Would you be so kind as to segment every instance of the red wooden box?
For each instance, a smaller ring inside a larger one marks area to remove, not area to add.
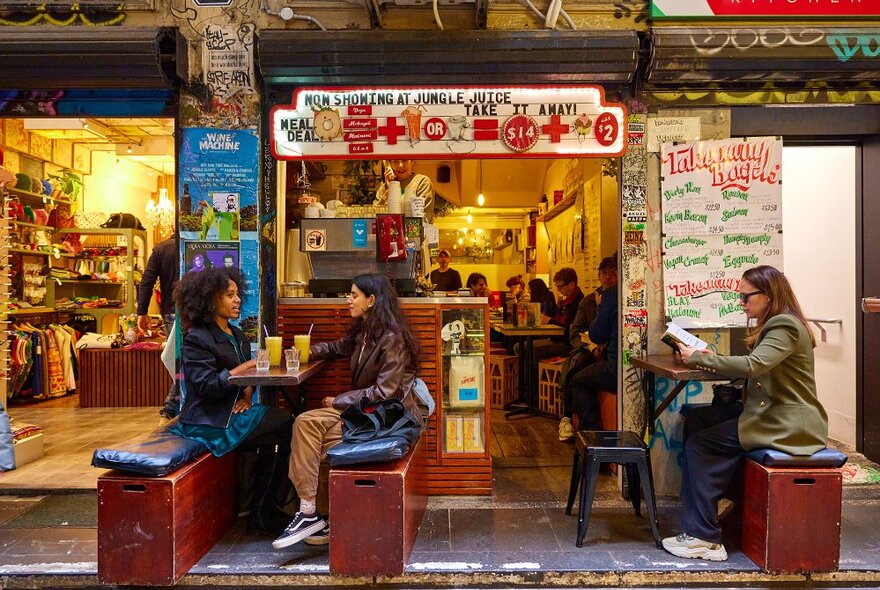
[[[424,453],[426,437],[422,435],[413,451],[400,460],[387,463],[355,465],[331,469],[329,479],[330,520],[329,568],[331,573],[353,576],[398,576],[403,574],[406,562],[412,550],[427,503],[427,489],[420,465],[424,465],[424,458],[419,456]]]
[[[744,470],[744,482],[741,548],[746,555],[765,571],[784,573],[833,571],[838,568],[840,539],[842,477],[839,468],[767,468],[747,458]]]
[[[103,584],[168,586],[177,582],[226,532],[237,518],[234,509],[236,473],[235,452],[217,458],[209,453],[166,476],[157,478],[134,476],[111,470],[98,478],[98,579]]]

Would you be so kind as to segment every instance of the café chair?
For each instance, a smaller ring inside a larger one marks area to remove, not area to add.
[[[661,546],[649,449],[637,434],[627,431],[596,431],[580,430],[576,434],[569,495],[565,513],[570,516],[577,492],[580,488],[580,497],[576,546],[582,547],[589,523],[589,519],[597,481],[601,465],[605,463],[619,464],[625,468],[629,487],[629,494],[636,516],[641,516],[640,505],[642,494],[645,498],[650,523],[657,548]]]

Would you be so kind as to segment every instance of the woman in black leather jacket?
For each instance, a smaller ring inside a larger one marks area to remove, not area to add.
[[[256,452],[257,458],[254,474],[252,506],[239,506],[240,512],[250,511],[249,527],[258,531],[273,536],[279,533],[290,518],[276,506],[285,501],[290,484],[286,474],[292,418],[286,411],[265,406],[254,401],[254,387],[237,387],[229,382],[229,378],[254,366],[249,343],[241,330],[229,322],[239,318],[245,283],[239,269],[222,267],[186,274],[177,285],[174,292],[177,309],[185,335],[181,349],[183,379],[182,386],[182,406],[179,423],[171,429],[182,436],[203,442],[214,455],[220,456],[234,449]]]
[[[328,450],[342,441],[341,412],[364,398],[375,401],[391,398],[398,398],[420,424],[422,414],[413,391],[419,361],[418,348],[410,327],[405,320],[394,289],[384,275],[371,274],[354,277],[348,305],[353,322],[345,336],[335,342],[311,345],[310,358],[318,359],[351,356],[351,388],[337,396],[324,398],[321,408],[305,412],[296,417],[291,445],[290,476],[300,498],[300,509],[282,535],[272,544],[277,550],[305,539],[310,545],[326,541],[327,522],[317,512],[316,504],[320,466]]]

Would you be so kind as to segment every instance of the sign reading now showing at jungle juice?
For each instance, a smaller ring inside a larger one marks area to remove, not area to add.
[[[782,138],[761,137],[757,138],[704,141],[681,144],[663,144],[661,151],[661,200],[663,235],[662,252],[666,315],[681,326],[693,328],[743,326],[746,320],[738,298],[739,281],[743,271],[751,267],[766,264],[782,269],[781,157],[782,153]]]
[[[605,102],[603,88],[583,85],[567,87],[494,87],[300,88],[294,91],[292,104],[273,107],[271,114],[272,149],[276,158],[285,160],[396,157],[410,158],[595,156],[614,157],[622,155],[626,148],[626,110],[622,104]]]

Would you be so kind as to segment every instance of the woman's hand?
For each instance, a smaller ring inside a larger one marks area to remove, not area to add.
[[[331,396],[329,397],[324,397],[322,400],[322,407],[327,408],[333,407],[333,402],[335,398]]]
[[[253,393],[253,387],[246,387],[243,393],[243,396],[237,399],[233,407],[233,413],[241,413],[245,412],[251,408],[251,404],[250,399]]]
[[[239,375],[256,366],[256,362],[253,358],[239,365],[229,371],[230,375]]]
[[[696,350],[695,348],[687,346],[681,343],[677,343],[677,346],[681,355],[683,361],[686,365],[688,363],[692,355]]]

